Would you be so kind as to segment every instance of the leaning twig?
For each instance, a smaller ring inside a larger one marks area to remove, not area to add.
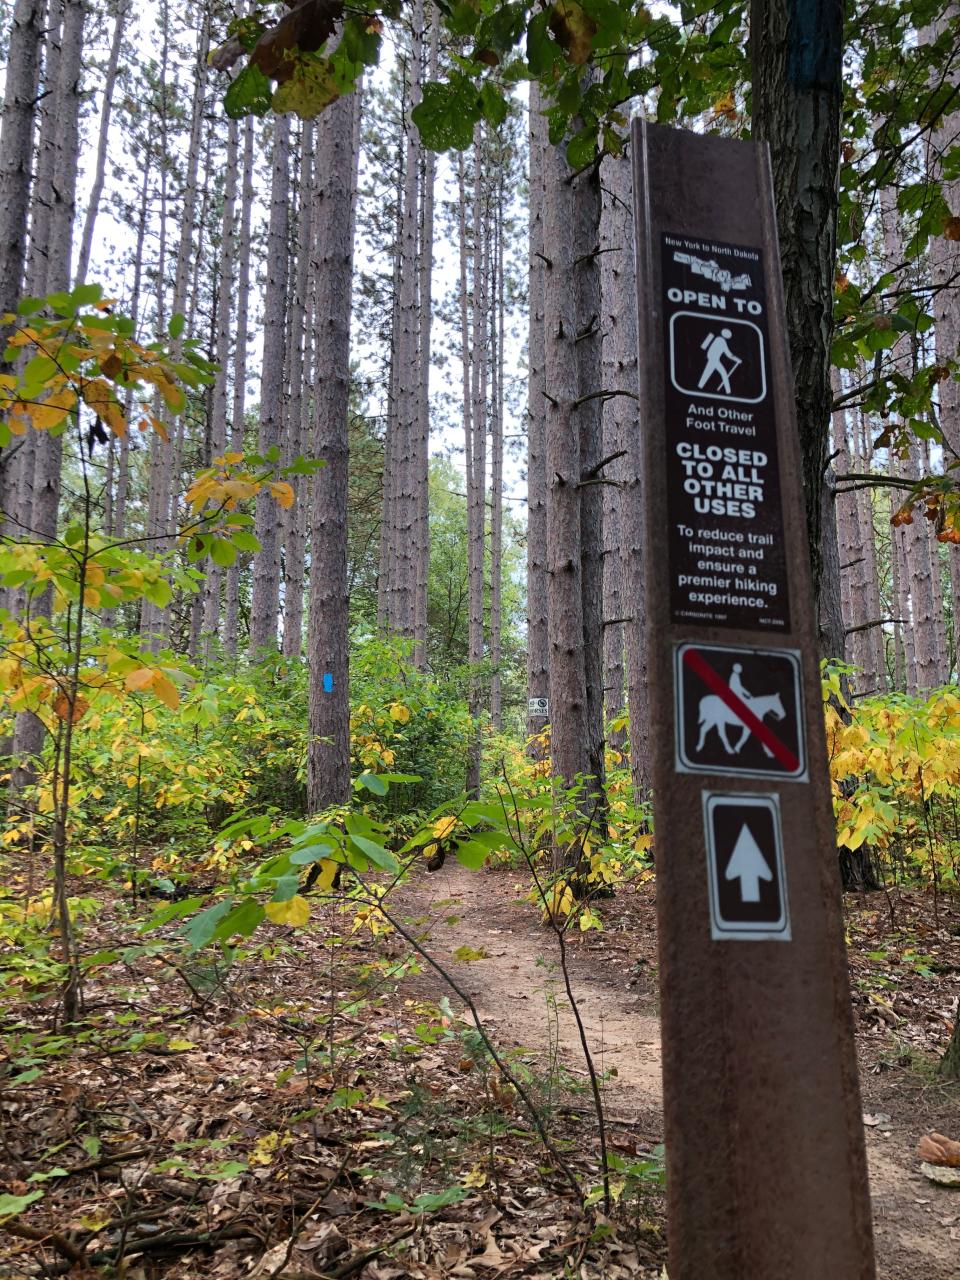
[[[361,1270],[370,1262],[414,1233],[418,1224],[414,1222],[399,1233],[381,1244],[356,1253],[332,1270],[323,1274],[325,1280],[343,1280]]]
[[[335,1185],[345,1170],[353,1151],[349,1150],[340,1165],[326,1182],[320,1194],[313,1202],[306,1211],[299,1216],[293,1226],[284,1256],[277,1266],[271,1270],[267,1280],[275,1280],[288,1265],[299,1234],[308,1218],[314,1213]]]
[[[473,999],[459,984],[456,980],[425,948],[421,942],[394,917],[388,911],[381,900],[370,894],[369,903],[375,906],[396,931],[447,984],[463,1002],[473,1017],[477,1031],[488,1053],[504,1077],[516,1091],[528,1113],[546,1150],[578,1198],[583,1199],[582,1189],[573,1172],[562,1159],[558,1150],[547,1132],[536,1106],[523,1084],[507,1065],[497,1050],[484,1027]],[[358,882],[366,889],[361,878],[357,876]]]
[[[86,1256],[82,1250],[67,1237],[59,1232],[32,1227],[28,1224],[13,1220],[0,1224],[0,1230],[19,1238],[37,1243],[47,1243],[73,1265],[85,1264]]]
[[[548,922],[557,939],[561,971],[568,1002],[575,1020],[582,1051],[589,1075],[591,1090],[598,1127],[605,1213],[611,1210],[611,1198],[605,1121],[599,1081],[578,1003],[574,994],[570,977],[565,942],[565,925],[558,922],[542,881],[537,871],[534,859],[523,839],[516,797],[508,775],[504,769],[503,776],[513,804],[518,833],[517,842],[532,876]],[[596,801],[593,812],[579,838],[579,851],[572,870],[574,875],[583,854],[587,838],[599,811],[599,801]]]

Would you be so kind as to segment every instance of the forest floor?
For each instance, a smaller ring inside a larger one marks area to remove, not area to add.
[[[0,1136],[0,1194],[37,1197],[21,1215],[0,1223],[0,1277],[92,1276],[128,1279],[379,1280],[512,1277],[655,1280],[665,1261],[664,1207],[652,1152],[661,1139],[654,884],[626,888],[599,906],[606,928],[570,939],[569,972],[603,1084],[610,1150],[631,1174],[612,1215],[581,1211],[574,1188],[599,1189],[599,1154],[585,1063],[558,969],[555,940],[526,896],[526,877],[505,869],[471,873],[450,862],[436,875],[416,875],[392,901],[391,913],[455,979],[458,995],[424,962],[411,971],[402,938],[372,938],[332,905],[315,905],[313,926],[299,933],[270,926],[269,943],[224,969],[204,953],[190,960],[173,948],[174,925],[141,937],[135,929],[144,907],[104,894],[84,928],[84,949],[118,949],[121,957],[87,980],[85,1029],[68,1039],[56,1024],[54,993],[2,1011],[6,1063]],[[933,902],[929,894],[897,892],[847,900],[848,933],[881,1280],[958,1280],[960,1190],[933,1185],[920,1171],[915,1142],[930,1129],[960,1138],[960,1088],[939,1082],[932,1069],[944,1045],[960,980],[960,900]],[[476,1040],[471,1003],[517,1083],[547,1115],[554,1157],[548,1157],[510,1083],[490,1063]]]

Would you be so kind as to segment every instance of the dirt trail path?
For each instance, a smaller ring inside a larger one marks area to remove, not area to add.
[[[566,1001],[553,934],[538,925],[534,906],[524,901],[525,877],[505,871],[469,872],[450,859],[440,873],[422,876],[405,888],[401,900],[405,922],[429,940],[429,950],[473,999],[478,1013],[498,1044],[533,1050],[545,1072],[554,1053],[570,1074],[586,1082],[586,1070],[575,1023]],[[605,1109],[612,1125],[627,1124],[644,1141],[658,1141],[662,1135],[660,1035],[653,966],[656,949],[652,915],[632,911],[630,929],[615,927],[571,940],[568,954],[572,984],[598,1068],[608,1073],[604,1087]],[[960,1280],[960,1191],[933,1186],[919,1173],[913,1147],[928,1128],[950,1128],[948,1119],[914,1102],[900,1091],[877,1085],[864,1064],[865,1113],[884,1113],[883,1122],[866,1127],[878,1260],[878,1280]],[[438,976],[425,970],[410,989],[434,999],[445,993]],[[463,946],[486,953],[483,959],[459,962],[453,953]],[[451,992],[451,1005],[458,1014],[466,1012]]]
[[[525,890],[518,875],[506,872],[474,873],[449,860],[441,872],[420,878],[402,897],[405,914],[418,930],[430,933],[432,953],[473,999],[481,1018],[502,1043],[536,1051],[545,1066],[556,1051],[563,1067],[578,1078],[586,1079],[586,1067],[573,1015],[564,992],[556,940],[550,929],[538,928],[535,907],[519,899]],[[575,938],[568,947],[568,960],[574,993],[598,1070],[610,1074],[604,1088],[611,1117],[628,1120],[659,1138],[661,1090],[660,1035],[651,980],[646,974],[635,979],[631,949],[611,934],[594,934]],[[458,963],[453,952],[464,946],[486,952],[486,958]],[[456,997],[450,999],[458,1013]]]

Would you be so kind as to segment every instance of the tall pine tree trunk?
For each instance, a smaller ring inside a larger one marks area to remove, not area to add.
[[[750,44],[753,69],[753,136],[770,144],[796,408],[809,543],[815,593],[819,596],[821,573],[821,491],[826,466],[831,414],[830,353],[833,331],[833,298],[836,258],[844,6],[843,0],[825,0],[804,6],[793,0],[750,0]]]
[[[552,769],[569,785],[580,775],[589,776],[590,763],[586,680],[583,651],[584,625],[580,515],[580,432],[577,411],[579,388],[577,348],[578,325],[575,234],[577,213],[575,193],[563,147],[549,145],[544,148],[543,230],[545,251],[544,304],[546,428],[548,624]]]
[[[485,654],[484,633],[485,564],[486,558],[486,469],[489,281],[488,276],[489,256],[486,188],[488,180],[482,130],[478,124],[474,132],[474,156],[471,343],[470,348],[470,438],[466,441],[468,569],[468,659],[470,666],[469,704],[474,727],[468,752],[467,793],[472,796],[479,794],[481,771],[482,743],[480,720],[484,708],[482,666]]]
[[[490,715],[493,728],[499,732],[503,730],[502,663],[503,589],[503,557],[504,381],[504,241],[503,210],[505,201],[504,168],[501,164],[497,185],[497,194],[494,224],[492,301],[490,311],[491,384],[490,610]]]
[[[327,463],[315,476],[311,557],[309,633],[310,691],[309,695],[308,802],[312,812],[347,802],[350,792],[349,674],[349,605],[347,548],[349,435],[348,428],[350,326],[354,224],[358,155],[354,113],[360,109],[359,90],[329,107],[318,122],[316,163],[317,183],[316,231],[320,257],[315,285],[316,415],[315,454]]]
[[[601,267],[603,392],[611,394],[602,401],[604,458],[625,453],[625,425],[632,402],[618,392],[631,389],[621,387],[624,358],[631,360],[631,354],[623,351],[623,327],[630,328],[629,315],[621,314],[625,299],[621,278],[624,273],[633,278],[626,264],[633,254],[628,164],[620,157],[610,157],[602,167],[603,203],[601,226]],[[625,709],[625,669],[624,622],[626,609],[623,586],[624,570],[621,549],[623,545],[622,494],[626,470],[622,456],[607,465],[603,493],[604,550],[603,573],[603,672],[605,717],[610,721]],[[615,731],[610,744],[619,748],[625,743],[626,734]]]
[[[171,316],[187,315],[190,292],[191,269],[195,258],[194,234],[197,221],[200,162],[205,111],[206,60],[210,42],[210,12],[204,7],[197,36],[189,135],[182,205],[177,210],[177,224],[180,231],[175,262]],[[147,532],[157,546],[166,546],[176,527],[177,488],[179,483],[179,459],[182,454],[183,416],[173,428],[173,415],[164,405],[161,416],[172,438],[172,446],[166,442],[151,448],[151,498]],[[145,601],[141,613],[141,638],[152,649],[158,648],[169,634],[170,613]],[[176,359],[182,348],[183,337],[173,341],[173,354]],[[163,289],[162,279],[158,279],[158,291]],[[165,163],[160,169],[164,174],[167,167]],[[165,223],[165,210],[161,215]],[[158,276],[162,277],[162,264]]]
[[[430,552],[429,529],[429,477],[430,387],[434,218],[436,172],[436,153],[428,149],[423,158],[419,268],[418,416],[413,451],[416,527],[415,552],[414,661],[419,670],[427,667],[428,591]],[[435,6],[431,4],[429,48],[426,71],[428,80],[436,80],[439,52],[439,15]]]
[[[421,142],[410,113],[421,101],[424,0],[417,0],[413,7],[409,64],[409,107],[405,117],[405,139],[404,186],[400,242],[397,344],[394,359],[396,412],[390,462],[393,491],[393,524],[387,549],[392,565],[388,575],[387,625],[393,634],[413,640],[417,630],[417,554],[419,471],[420,454],[416,444],[420,428],[420,321],[418,251],[419,234]]]
[[[32,174],[34,136],[47,0],[16,0],[8,42],[8,54],[0,146],[0,315],[15,311],[23,289]],[[31,450],[25,448],[27,437],[13,442],[0,452],[0,505],[6,531],[10,519],[29,524],[29,515],[18,508],[19,468],[28,458],[32,466]]]
[[[898,530],[904,560],[901,566],[901,587],[909,589],[911,632],[914,653],[913,680],[907,682],[912,691],[927,691],[941,683],[938,656],[937,621],[932,579],[928,521],[918,518],[913,523]],[[884,252],[887,269],[896,269],[904,260],[895,193],[889,186],[879,193]],[[900,337],[892,349],[891,360],[894,370],[908,380],[913,374],[913,354],[909,337]],[[914,481],[922,471],[918,441],[912,440],[907,458],[898,464],[899,475]]]
[[[586,694],[587,771],[601,811],[605,806],[605,762],[603,645],[603,485],[607,477],[602,442],[602,351],[600,245],[601,200],[599,165],[589,168],[574,181],[575,242],[576,340],[578,391],[575,419],[579,432],[580,494],[580,536],[584,678]]]
[[[546,403],[544,396],[544,299],[543,160],[546,122],[540,112],[540,92],[535,81],[530,86],[529,123],[529,278],[527,511],[527,692],[530,699],[549,698],[547,577],[546,562],[547,532],[546,511]],[[540,734],[549,718],[535,712],[528,715],[527,730],[530,735]]]
[[[290,174],[290,124],[288,116],[276,116],[274,123],[274,143],[267,255],[267,281],[264,299],[263,342],[258,450],[262,456],[280,447],[283,416],[288,254]],[[255,529],[260,548],[254,555],[249,647],[252,658],[276,647],[279,606],[281,516],[275,502],[266,493],[258,497]]]
[[[228,128],[222,229],[216,309],[216,360],[218,367],[213,389],[210,440],[211,459],[225,453],[227,445],[227,428],[229,408],[228,383],[230,345],[233,328],[233,303],[235,283],[236,248],[235,237],[239,154],[239,124],[231,119]],[[219,629],[221,608],[222,567],[211,561],[208,566],[204,589],[202,630],[206,638],[206,653],[208,658]]]
[[[97,151],[94,178],[85,216],[76,274],[77,281],[84,282],[88,272],[98,212],[105,182],[113,104],[126,24],[131,8],[131,0],[119,0],[114,21],[114,28],[103,87]]]
[[[254,163],[254,129],[252,117],[247,117],[244,126],[243,173],[240,209],[236,327],[230,446],[232,452],[243,452],[245,419],[251,261],[251,216],[255,195],[253,183]],[[240,591],[241,566],[238,560],[228,569],[225,598],[223,639],[226,653],[233,658],[237,656],[239,637]]]
[[[955,242],[936,234],[930,241],[928,266],[933,295],[934,328],[937,363],[943,366],[960,358],[960,299],[956,285],[957,255]],[[960,209],[960,180],[943,181],[943,158],[955,146],[960,128],[960,111],[953,110],[941,120],[930,136],[926,157],[928,178],[941,182],[944,199],[952,213]],[[938,383],[939,420],[944,442],[944,465],[960,460],[960,381],[955,374]],[[949,647],[956,673],[960,673],[960,545],[948,544],[950,593],[953,602],[951,635]],[[952,0],[924,33],[927,41],[938,40],[951,25],[955,30],[960,13],[960,6]],[[958,76],[955,69],[948,79],[956,87]],[[943,675],[950,674],[948,664]]]
[[[86,10],[84,0],[64,0],[59,31],[54,23],[48,37],[46,86],[50,96],[49,108],[43,113],[30,249],[30,290],[38,296],[70,288],[79,145],[80,80]],[[46,541],[56,537],[60,502],[63,438],[46,432],[33,434],[32,456],[23,457],[21,481],[30,470],[29,487],[21,488],[18,498],[32,536]],[[10,781],[14,795],[32,780],[45,737],[42,722],[30,712],[16,717],[13,751],[16,764]],[[52,606],[52,593],[47,592],[38,603],[38,613],[46,615]]]
[[[307,409],[310,399],[308,379],[311,367],[313,309],[310,299],[313,274],[310,269],[314,253],[314,206],[316,199],[313,164],[314,127],[312,122],[305,122],[302,129],[299,186],[299,218],[296,241],[293,302],[290,335],[290,376],[289,423],[283,461],[288,465],[307,450]],[[284,604],[282,649],[285,656],[298,659],[302,649],[303,612],[307,522],[309,484],[302,477],[292,476],[290,481],[295,493],[295,504],[284,515]]]
[[[15,310],[21,294],[26,252],[33,158],[34,133],[46,9],[46,0],[16,0],[9,34],[2,125],[0,129],[0,315]]]

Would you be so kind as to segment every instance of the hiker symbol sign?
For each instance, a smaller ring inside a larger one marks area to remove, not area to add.
[[[800,653],[791,649],[766,650],[687,643],[677,646],[675,657],[676,728],[676,768],[680,772],[779,778],[800,781],[807,778]]]

